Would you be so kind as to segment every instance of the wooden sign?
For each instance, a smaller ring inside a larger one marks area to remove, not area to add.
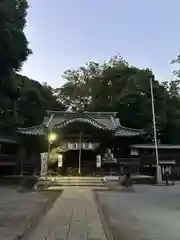
[[[63,163],[63,155],[62,154],[58,154],[58,167],[62,167]]]
[[[47,153],[41,153],[41,171],[40,175],[42,176],[46,176],[48,168],[47,159]]]

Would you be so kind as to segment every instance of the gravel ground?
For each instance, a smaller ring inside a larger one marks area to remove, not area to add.
[[[97,197],[102,211],[105,217],[107,223],[112,231],[115,239],[122,240],[180,240],[180,185],[170,186],[137,186],[133,186],[134,192],[97,191]]]
[[[19,192],[15,189],[6,187],[0,187],[0,240],[17,240],[21,239],[27,228],[32,222],[37,223],[41,216],[46,209],[47,204],[48,205],[56,199],[56,195],[60,195],[56,193],[34,192]]]

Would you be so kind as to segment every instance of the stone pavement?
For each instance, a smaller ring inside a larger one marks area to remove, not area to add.
[[[55,203],[53,207],[46,215],[34,231],[26,240],[87,240],[107,240],[104,231],[97,208],[96,203],[93,197],[93,191],[89,188],[81,188],[71,187],[69,188],[65,188],[61,195]]]
[[[52,202],[58,195],[57,191],[49,194],[49,192],[31,192],[27,191],[23,192],[18,191],[20,187],[14,186],[0,186],[0,240],[10,240],[21,239],[21,238],[27,230],[31,223],[39,219],[40,217],[51,204]]]
[[[97,193],[100,206],[105,218],[107,224],[111,230],[111,232],[114,236],[114,239],[129,240],[172,240],[180,240],[180,185],[170,186],[163,186],[141,185],[133,185],[134,192],[110,191],[98,191]]]

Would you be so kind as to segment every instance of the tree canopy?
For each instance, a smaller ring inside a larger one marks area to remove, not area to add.
[[[25,127],[41,124],[45,115],[46,115],[46,110],[62,110],[66,109],[64,107],[57,99],[53,94],[53,91],[51,87],[46,84],[43,84],[43,85],[38,82],[21,75],[16,75],[17,79],[16,82],[19,86],[18,91],[18,100],[16,104],[16,110],[19,116],[20,120],[19,124],[18,125]]]
[[[18,74],[14,74],[11,80],[15,85],[15,91],[11,99],[8,95],[0,93],[4,107],[7,107],[5,111],[1,111],[0,124],[0,132],[12,133],[18,127],[27,127],[37,125],[41,123],[43,119],[46,114],[46,110],[65,110],[64,106],[57,100],[56,96],[53,95],[53,89],[46,84],[41,84],[37,81],[35,81],[24,76]]]
[[[156,119],[159,140],[163,143],[180,143],[180,97],[179,93],[180,85],[180,71],[175,72],[176,80],[168,82],[161,82],[155,79],[153,72],[149,69],[140,69],[131,65],[120,56],[113,57],[108,61],[102,63],[94,62],[89,62],[83,66],[76,69],[69,69],[62,75],[66,82],[63,86],[54,90],[46,84],[41,84],[24,76],[17,74],[23,63],[31,52],[28,46],[28,41],[24,33],[24,28],[26,24],[26,18],[28,7],[27,0],[0,0],[0,98],[0,133],[4,132],[9,133],[15,132],[16,128],[20,126],[25,127],[39,124],[42,122],[46,109],[57,110],[67,109],[76,110],[101,111],[113,111],[118,113],[122,125],[135,128],[144,128],[152,139],[152,117],[150,87],[150,77],[153,83]],[[180,56],[172,62],[180,63]]]
[[[27,58],[31,51],[28,47],[28,42],[25,35],[23,31],[26,24],[26,17],[28,6],[27,0],[1,0],[0,3],[0,37],[1,35],[0,42],[0,77],[1,83],[4,78],[10,77],[9,76],[13,70],[16,71],[20,69],[23,63]]]
[[[121,56],[115,56],[108,61],[101,64],[96,62],[90,62],[83,66],[76,69],[66,71],[62,77],[67,81],[62,87],[55,90],[55,92],[61,102],[68,108],[77,110],[82,108],[89,111],[113,111],[118,113],[122,125],[135,128],[144,128],[152,137],[152,114],[150,88],[150,77],[153,81],[154,98],[155,102],[156,121],[158,132],[159,140],[164,143],[171,142],[180,142],[179,132],[180,134],[179,105],[180,107],[179,85],[179,81],[161,82],[155,79],[153,72],[149,69],[140,69],[130,65]],[[172,127],[174,129],[174,133],[172,136]]]
[[[54,96],[50,87],[46,85],[42,85],[38,82],[27,78],[16,73],[20,70],[23,63],[31,52],[28,46],[28,41],[23,30],[26,24],[26,18],[28,7],[27,0],[0,0],[0,133],[11,134],[20,126],[31,126],[41,123],[45,114],[45,109],[53,109],[55,110],[64,109],[63,105],[58,102],[55,96]]]

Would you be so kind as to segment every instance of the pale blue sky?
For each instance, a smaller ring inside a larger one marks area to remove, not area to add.
[[[152,68],[157,78],[161,80],[172,80],[172,66],[170,62],[180,51],[180,0],[29,0],[30,5],[26,33],[33,51],[33,54],[24,65],[22,73],[25,75],[41,82],[47,82],[54,87],[60,87],[63,83],[61,76],[64,71],[70,68],[75,68],[82,65],[89,60],[102,61],[118,53],[122,55],[126,61],[138,67]]]

